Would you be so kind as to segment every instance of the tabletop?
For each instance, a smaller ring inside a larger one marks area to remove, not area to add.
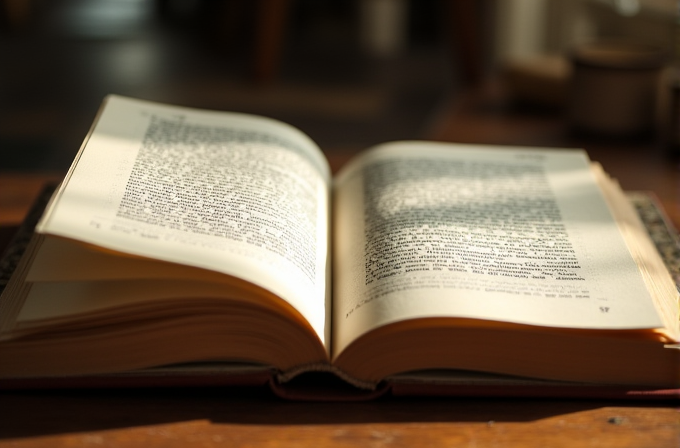
[[[446,446],[455,447],[637,447],[676,448],[680,439],[680,416],[676,404],[587,401],[501,399],[380,399],[376,401],[352,403],[289,402],[274,398],[265,390],[202,389],[160,390],[6,392],[0,395],[3,416],[0,420],[0,447],[64,447],[83,446],[138,447],[251,447],[255,446],[366,447]]]
[[[365,402],[291,402],[277,398],[264,388],[177,388],[159,389],[7,391],[0,393],[0,447],[71,447],[75,446],[130,447],[251,447],[255,446],[374,447],[430,446],[575,447],[677,447],[680,443],[680,409],[677,402],[526,399],[386,398]],[[572,146],[561,121],[553,117],[509,116],[497,108],[489,107],[487,92],[478,92],[447,104],[427,134],[433,139],[464,142],[552,146]],[[678,167],[652,145],[604,144],[600,142],[585,147],[627,188],[655,191],[674,221],[679,223],[677,205]],[[14,224],[19,222],[45,182],[58,180],[64,173],[0,173],[0,237],[6,238]],[[348,154],[332,153],[328,158],[335,169],[346,161]],[[615,153],[604,148],[617,148]]]

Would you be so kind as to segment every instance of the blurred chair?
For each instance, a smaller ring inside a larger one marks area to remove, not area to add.
[[[263,84],[271,82],[277,74],[280,61],[282,57],[282,52],[291,4],[291,0],[257,0],[255,31],[254,51],[251,64],[252,75],[256,83]]]
[[[483,23],[486,0],[440,0],[443,14],[444,35],[451,50],[451,55],[454,65],[460,67],[462,80],[467,85],[477,85],[484,77],[484,38]],[[274,80],[277,74],[282,55],[292,2],[288,0],[257,0],[257,9],[255,21],[255,44],[252,59],[252,76],[257,84],[266,84]]]

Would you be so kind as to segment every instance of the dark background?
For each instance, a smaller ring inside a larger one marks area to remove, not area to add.
[[[188,106],[260,114],[286,121],[308,133],[325,151],[354,153],[370,145],[389,140],[423,138],[438,107],[459,85],[455,61],[445,36],[441,2],[434,0],[408,1],[407,41],[400,52],[389,56],[373,55],[361,46],[357,1],[348,0],[303,0],[291,1],[278,69],[268,83],[257,82],[252,72],[256,15],[255,1],[125,0],[34,0],[18,21],[4,10],[0,39],[0,172],[66,170],[78,149],[104,96],[111,93]]]

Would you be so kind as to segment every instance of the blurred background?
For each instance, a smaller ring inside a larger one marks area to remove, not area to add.
[[[400,28],[388,43],[362,44],[360,2],[349,0],[293,0],[289,1],[213,0],[3,0],[6,7],[0,46],[0,169],[67,170],[105,95],[112,93],[189,106],[260,114],[283,120],[305,131],[326,151],[355,151],[372,144],[390,139],[419,138],[438,104],[456,82],[441,34],[438,0],[393,1],[401,9],[385,13],[395,15]]]
[[[401,139],[438,138],[437,130],[455,100],[493,77],[502,80],[516,98],[545,114],[563,111],[570,68],[567,57],[578,44],[604,37],[625,37],[651,44],[665,51],[664,67],[672,65],[677,2],[671,0],[19,0],[0,0],[0,172],[67,170],[105,95],[112,93],[187,106],[261,114],[285,121],[305,131],[328,153],[349,155],[378,142]]]

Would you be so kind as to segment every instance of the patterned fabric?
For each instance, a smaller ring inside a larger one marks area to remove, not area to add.
[[[678,232],[673,226],[653,194],[645,192],[626,192],[627,196],[635,208],[657,248],[670,273],[674,280],[677,288],[680,292],[680,238]]]
[[[12,239],[6,248],[0,248],[4,250],[0,259],[0,294],[3,292],[12,274],[18,265],[19,261],[25,250],[33,234],[33,231],[39,220],[57,186],[56,184],[47,184],[43,189],[37,199],[32,206],[25,219]]]

